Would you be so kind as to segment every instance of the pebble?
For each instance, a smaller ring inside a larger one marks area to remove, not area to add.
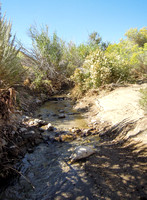
[[[22,133],[27,131],[27,129],[26,128],[22,128],[21,127],[20,132],[22,132]]]
[[[47,131],[53,131],[54,129],[54,128],[50,122],[47,126]]]
[[[59,113],[58,118],[65,118],[65,114],[60,114]]]

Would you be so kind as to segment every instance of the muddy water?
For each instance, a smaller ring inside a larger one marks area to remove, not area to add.
[[[51,99],[48,101],[42,106],[38,109],[36,113],[36,118],[37,116],[41,117],[40,116],[46,121],[51,122],[51,124],[57,128],[64,129],[64,130],[68,129],[72,127],[86,128],[87,127],[87,123],[84,119],[80,113],[73,109],[73,103],[70,99],[62,97],[56,97]],[[60,118],[61,114],[65,116],[65,118]]]
[[[19,170],[23,176],[19,177],[0,194],[0,199],[3,200],[60,200],[67,199],[86,200],[97,199],[94,185],[93,180],[85,174],[83,166],[85,162],[79,162],[71,165],[69,162],[69,158],[75,147],[83,143],[87,143],[85,139],[80,139],[68,143],[64,143],[54,142],[43,143],[36,147],[35,151],[32,153],[27,153],[21,163]],[[64,100],[60,101],[50,101],[44,104],[35,114],[41,116],[45,120],[49,120],[52,124],[58,128],[66,129],[72,126],[87,126],[87,125],[83,118],[78,114],[72,114],[75,112],[72,108],[72,103],[68,100]],[[62,111],[66,116],[65,118],[61,119],[58,118],[58,114]]]

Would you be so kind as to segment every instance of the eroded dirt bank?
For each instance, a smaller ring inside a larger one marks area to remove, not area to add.
[[[88,112],[83,113],[88,120],[88,121],[98,125],[100,125],[104,124],[104,126],[109,124],[111,126],[115,125],[118,123],[122,122],[123,120],[136,122],[135,128],[128,132],[127,137],[131,136],[137,141],[141,141],[146,144],[147,144],[147,111],[143,110],[139,104],[139,99],[141,98],[140,89],[146,88],[147,87],[147,83],[146,83],[139,85],[137,84],[124,86],[122,87],[117,87],[117,85],[112,85],[108,86],[108,90],[104,90],[99,93],[100,94],[95,94],[95,91],[87,94],[87,95],[76,104],[75,109],[82,109]]]

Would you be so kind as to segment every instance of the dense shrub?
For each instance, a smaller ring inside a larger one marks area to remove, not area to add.
[[[86,57],[84,62],[82,66],[76,69],[72,78],[75,83],[77,89],[77,87],[82,91],[86,91],[92,88],[97,88],[102,85],[107,84],[112,82],[116,83],[121,82],[121,83],[126,82],[133,82],[137,79],[142,79],[147,78],[147,44],[146,42],[147,32],[145,28],[144,28],[139,31],[134,33],[135,29],[132,34],[132,30],[127,32],[127,39],[121,41],[117,44],[109,44],[106,50],[102,50],[101,46],[97,47],[94,51],[94,47],[90,54]],[[92,44],[95,46],[97,41],[100,43],[100,38],[95,39],[96,34],[94,34],[92,38],[94,40]],[[134,37],[136,33],[137,38]]]
[[[132,28],[127,31],[125,35],[127,36],[127,38],[136,44],[140,47],[144,47],[144,44],[147,43],[147,27],[144,27],[139,30],[136,28]]]

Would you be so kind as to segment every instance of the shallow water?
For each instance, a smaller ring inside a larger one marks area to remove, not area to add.
[[[37,115],[35,116],[41,116],[44,120],[49,122],[54,126],[57,128],[63,129],[65,130],[74,127],[83,128],[87,128],[87,126],[88,126],[86,121],[82,116],[80,113],[73,109],[73,104],[71,100],[66,98],[64,99],[63,100],[60,96],[59,100],[47,101],[44,105],[39,108],[35,114]],[[61,114],[65,115],[65,118],[59,118],[59,115]],[[53,99],[55,99],[54,97]]]
[[[75,147],[80,145],[85,144],[89,145],[89,139],[84,138],[67,143],[62,143],[56,142],[52,143],[48,140],[48,144],[43,143],[36,147],[34,153],[27,153],[24,158],[20,164],[19,171],[24,175],[19,177],[0,194],[0,200],[58,200],[67,199],[86,200],[97,199],[95,195],[95,190],[93,180],[85,174],[82,162],[71,164],[70,165],[69,158],[73,151]],[[87,127],[87,124],[80,114],[72,114],[77,112],[72,109],[72,102],[69,100],[64,100],[60,101],[51,101],[47,102],[42,106],[39,109],[36,113],[36,116],[40,115],[43,119],[52,123],[55,127],[64,129],[68,129],[72,127],[72,126],[82,128]],[[64,118],[59,120],[58,116],[61,111],[67,116]],[[90,139],[96,142],[96,138],[91,136]]]
[[[54,200],[67,199],[77,199],[81,200],[88,199],[95,199],[93,194],[94,194],[92,186],[93,185],[92,181],[88,178],[83,169],[79,164],[74,164],[72,165],[68,164],[69,157],[72,151],[72,147],[75,145],[65,144],[57,144],[56,145],[52,144],[47,145],[43,144],[39,145],[36,149],[32,154],[27,154],[23,160],[21,168],[21,172],[26,176],[29,182],[21,176],[13,185],[9,186],[1,196],[1,200],[11,200],[15,199],[24,200],[51,200],[56,199]]]

